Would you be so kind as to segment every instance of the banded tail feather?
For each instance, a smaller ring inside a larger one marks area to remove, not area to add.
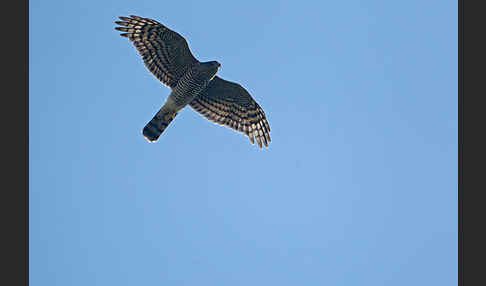
[[[158,140],[158,139],[167,127],[173,120],[177,114],[177,112],[165,110],[163,106],[152,119],[151,121],[147,123],[143,130],[143,134],[146,139],[150,142],[154,142]]]

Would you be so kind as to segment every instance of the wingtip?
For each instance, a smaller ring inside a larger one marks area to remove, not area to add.
[[[145,18],[135,15],[128,15],[133,19],[140,20],[144,20]]]
[[[251,143],[253,145],[255,142],[254,138],[252,133],[251,132],[248,136]]]
[[[124,16],[118,16],[119,19],[123,21],[128,21],[133,20],[131,18]]]
[[[258,135],[256,138],[257,143],[259,148],[262,149],[263,148],[262,143],[262,141],[260,137]]]

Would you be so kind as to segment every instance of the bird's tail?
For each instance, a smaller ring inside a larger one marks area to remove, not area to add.
[[[153,118],[143,129],[143,134],[146,139],[151,142],[157,141],[160,136],[167,127],[173,120],[178,113],[174,111],[166,110],[163,106]]]

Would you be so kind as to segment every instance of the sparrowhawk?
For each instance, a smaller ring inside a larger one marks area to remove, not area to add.
[[[270,128],[263,110],[250,95],[247,90],[240,85],[221,78],[215,75],[221,65],[216,61],[200,62],[193,56],[186,41],[181,35],[152,19],[132,15],[128,17],[118,17],[123,21],[114,21],[121,26],[114,29],[123,32],[121,36],[127,37],[134,45],[142,57],[146,67],[164,84],[171,88],[171,92],[165,103],[153,118],[143,129],[143,135],[151,142],[156,141],[182,108],[188,105],[212,122],[227,126],[248,136],[252,144],[256,141],[261,149],[263,143],[267,148],[270,141]]]

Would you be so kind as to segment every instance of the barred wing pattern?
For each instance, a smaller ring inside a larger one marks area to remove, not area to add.
[[[115,27],[116,30],[124,32],[121,35],[131,40],[141,56],[142,56],[146,67],[163,83],[173,89],[179,80],[184,74],[190,66],[198,61],[192,54],[186,41],[181,35],[176,32],[169,29],[155,20],[132,15],[129,17],[118,17],[123,21],[116,21],[115,23],[124,27]]]
[[[253,145],[256,140],[260,148],[262,148],[262,143],[267,147],[271,140],[270,135],[270,128],[263,110],[244,88],[239,84],[223,80],[217,76],[209,83],[208,87],[190,103],[191,107],[209,120],[220,125],[225,125],[248,136]]]

